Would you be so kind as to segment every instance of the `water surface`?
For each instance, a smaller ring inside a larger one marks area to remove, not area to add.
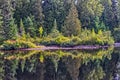
[[[59,50],[35,51],[1,51],[0,54],[0,80],[119,80],[120,72],[120,49],[113,49],[111,46],[110,48],[95,50]]]

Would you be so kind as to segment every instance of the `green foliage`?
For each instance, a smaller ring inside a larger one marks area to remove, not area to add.
[[[114,41],[112,37],[111,38],[111,34],[108,30],[108,32],[104,32],[100,30],[99,30],[97,35],[94,30],[93,28],[92,33],[90,30],[86,30],[82,32],[79,36],[79,38],[80,36],[82,40],[82,44],[94,45],[98,45],[96,44],[101,45],[110,45],[114,43]]]
[[[0,42],[3,43],[2,41],[7,40],[16,40],[17,38],[21,38],[28,41],[32,42],[38,45],[41,43],[42,44],[46,44],[53,45],[51,44],[63,46],[84,45],[93,45],[98,44],[100,45],[113,44],[113,38],[111,37],[111,33],[106,30],[111,30],[116,27],[114,26],[119,26],[120,20],[118,19],[120,10],[119,8],[120,6],[119,4],[117,6],[118,0],[115,4],[115,2],[110,0],[76,0],[78,1],[72,0],[67,0],[69,1],[63,0],[43,0],[45,1],[39,0],[26,0],[28,1],[20,0],[3,0],[5,1],[0,1],[0,11],[1,9],[0,16]],[[116,41],[120,37],[116,34],[117,30],[115,30],[113,34]]]
[[[5,30],[7,34],[5,34],[6,39],[16,39],[18,34],[18,32],[17,25],[15,23],[13,18],[12,18],[9,24],[9,28],[8,26]]]
[[[41,27],[40,26],[39,31],[40,37],[42,37],[43,33],[43,28]]]
[[[43,12],[42,7],[42,0],[35,0],[33,3],[32,7],[34,8],[33,11],[33,13],[35,17],[36,22],[38,27],[41,26],[43,26],[44,22],[43,18],[44,20],[44,14],[41,12]]]
[[[115,28],[113,34],[113,36],[115,40],[115,42],[120,42],[120,28]]]
[[[20,39],[21,40],[9,40],[4,42],[2,46],[4,47],[1,49],[8,50],[12,50],[26,48],[35,48],[36,46],[36,45],[29,41],[25,41]]]
[[[54,24],[54,26],[51,31],[52,32],[48,34],[48,37],[52,38],[56,38],[57,36],[61,36],[62,34],[58,31],[57,27],[57,23],[55,19]]]
[[[31,17],[28,16],[25,20],[25,28],[26,32],[28,32],[29,33],[31,37],[35,37],[36,35],[36,29],[33,22]]]
[[[4,7],[0,9],[2,10],[1,11],[3,19],[3,24],[4,28],[3,26],[4,36],[5,40],[11,39],[15,39],[17,36],[17,25],[15,23],[13,16],[13,8],[11,4],[10,5],[11,1],[5,0],[4,1],[0,1],[1,5],[1,7]]]
[[[93,23],[93,19],[96,17],[101,17],[102,14],[104,10],[104,8],[100,1],[101,0],[78,0],[78,2],[77,6],[79,14],[79,18],[82,24],[82,27],[86,27],[92,29],[93,28],[92,23]]]
[[[99,30],[105,31],[107,28],[104,23],[100,21],[99,17],[96,17],[94,21],[94,28],[97,33]]]
[[[70,36],[74,35],[75,36],[79,34],[81,29],[81,25],[79,20],[78,17],[78,13],[76,7],[74,3],[72,3],[71,6],[71,8],[70,8],[68,16],[67,16],[63,26],[62,29],[63,35],[66,36]]]
[[[24,25],[22,19],[20,21],[20,35],[23,37],[25,37],[25,32]]]
[[[61,31],[61,27],[63,26],[65,19],[69,12],[70,5],[71,4],[66,1],[62,0],[48,0],[50,1],[46,0],[45,0],[42,6],[43,6],[43,13],[45,17],[44,18],[44,27],[46,31],[46,33],[50,33],[52,28],[54,24],[54,20],[56,19],[58,26],[58,30]]]
[[[1,13],[1,9],[0,11],[0,45],[4,40],[4,34],[3,23],[3,19],[2,21],[3,18]]]
[[[111,34],[108,30],[108,32],[104,32],[101,30],[98,31],[98,33],[95,33],[94,29],[91,31],[86,29],[82,31],[80,35],[79,33],[79,36],[65,37],[63,35],[59,35],[59,36],[52,38],[54,37],[47,37],[40,41],[39,40],[40,44],[48,45],[52,45],[65,46],[69,46],[84,45],[109,45],[114,44],[114,41],[112,37],[111,38]]]

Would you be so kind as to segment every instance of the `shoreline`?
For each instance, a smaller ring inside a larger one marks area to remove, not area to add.
[[[87,46],[83,45],[79,45],[81,46],[68,47],[64,47],[56,46],[44,46],[40,48],[28,48],[16,49],[18,50],[22,50],[22,51],[26,50],[30,51],[28,50],[93,50],[98,49],[107,48],[111,46],[98,46],[86,45]]]
[[[13,51],[17,50],[24,51],[37,50],[43,50],[41,51],[48,50],[90,50],[101,49],[105,49],[111,46],[115,46],[113,47],[118,48],[120,47],[120,43],[115,43],[112,45],[107,45],[103,46],[97,45],[80,45],[71,47],[71,46],[66,47],[56,46],[52,45],[48,46],[40,45],[38,47],[34,48],[23,48],[15,49],[11,50],[13,49],[9,50],[1,49],[3,51]]]

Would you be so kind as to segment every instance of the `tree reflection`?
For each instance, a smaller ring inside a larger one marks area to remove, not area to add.
[[[48,51],[22,51],[10,52],[6,52],[2,53],[5,55],[1,55],[0,65],[2,65],[2,67],[0,69],[0,76],[1,80],[40,80],[102,80],[106,80],[107,72],[111,73],[106,69],[108,69],[110,68],[106,65],[110,64],[110,60],[112,63],[116,62],[115,61],[114,56],[110,54],[113,52],[113,48],[107,48],[109,49],[93,50],[73,50],[65,51],[67,50],[60,51],[62,50]],[[110,66],[114,65],[116,64],[111,64]],[[2,74],[2,78],[1,76]],[[113,59],[113,62],[112,61]],[[113,69],[112,70],[113,72]]]

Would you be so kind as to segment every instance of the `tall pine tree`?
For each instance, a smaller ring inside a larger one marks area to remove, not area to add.
[[[48,36],[50,37],[55,38],[61,35],[57,28],[58,28],[57,25],[56,18],[54,21],[54,25],[52,29],[50,34]]]
[[[37,23],[37,25],[38,27],[43,26],[44,20],[44,16],[42,12],[43,12],[42,7],[42,0],[35,0],[33,7],[34,11],[33,9],[34,13],[35,19]]]
[[[104,8],[100,1],[101,0],[78,0],[77,6],[79,15],[79,19],[81,20],[82,26],[82,27],[86,27],[92,29],[93,28],[92,24],[95,17],[101,17],[101,16],[103,12]]]
[[[119,21],[120,17],[119,7],[119,3],[118,0],[111,0],[112,2],[112,9],[113,13],[113,17],[112,21],[113,19],[113,25],[114,23],[113,27],[119,27],[120,25]]]
[[[29,33],[31,37],[35,37],[36,35],[36,30],[33,22],[31,17],[28,16],[25,20],[24,23],[25,21],[25,27],[26,33]],[[39,29],[39,28],[38,27],[38,29]]]
[[[4,32],[4,36],[6,40],[9,39],[15,39],[17,36],[17,27],[14,21],[13,16],[13,10],[11,2],[11,0],[3,0],[0,2],[4,3],[1,5],[2,10],[3,20]]]
[[[113,23],[112,15],[113,17],[112,6],[111,8],[112,4],[111,0],[101,0],[102,5],[104,6],[104,10],[102,16],[101,17],[102,21],[106,24],[105,25],[109,27],[109,29],[111,29],[112,31],[113,27],[112,29],[113,24],[112,21]]]
[[[21,18],[20,23],[20,36],[25,37],[25,31],[23,21]]]
[[[62,31],[65,36],[70,36],[75,35],[75,36],[79,34],[81,29],[80,19],[79,21],[78,17],[78,13],[75,5],[74,2],[72,2],[71,7],[69,11],[69,13],[67,17],[66,18],[65,23],[64,21],[64,26],[62,27]]]
[[[4,36],[3,23],[3,19],[2,21],[3,18],[1,13],[1,9],[0,12],[0,41],[3,41],[4,40]]]

